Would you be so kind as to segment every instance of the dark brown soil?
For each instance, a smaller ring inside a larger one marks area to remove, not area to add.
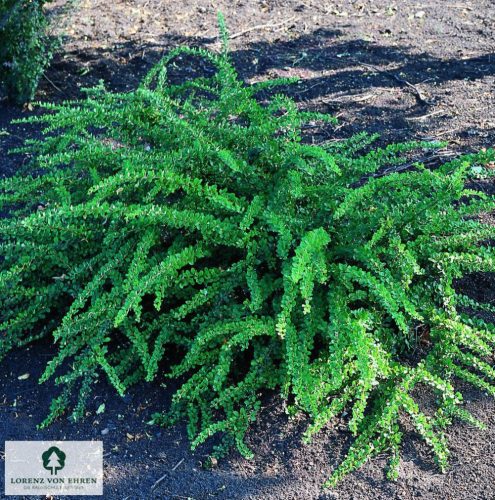
[[[279,76],[300,76],[301,83],[288,90],[304,107],[336,114],[341,122],[324,137],[337,139],[362,130],[380,133],[384,142],[418,139],[447,140],[451,151],[468,151],[495,145],[495,3],[491,0],[384,1],[262,0],[175,1],[165,0],[81,0],[65,27],[56,23],[56,30],[67,33],[66,42],[42,81],[37,98],[55,100],[81,96],[80,89],[104,79],[110,89],[130,90],[165,51],[182,43],[217,48],[216,9],[224,12],[233,38],[230,47],[239,72],[248,82]],[[105,498],[220,499],[378,499],[423,497],[429,499],[495,499],[495,401],[479,392],[466,387],[467,407],[487,424],[488,431],[478,431],[465,424],[457,424],[450,430],[451,466],[445,475],[439,473],[426,446],[412,434],[407,437],[397,483],[384,480],[385,457],[378,457],[347,478],[335,490],[323,491],[320,486],[343,456],[351,438],[339,421],[319,434],[311,445],[301,445],[300,438],[305,422],[303,417],[289,421],[278,398],[268,396],[260,419],[247,437],[257,456],[250,462],[233,453],[210,472],[201,467],[209,447],[191,453],[183,426],[165,430],[146,425],[152,413],[165,407],[172,389],[152,385],[137,387],[123,400],[103,381],[89,406],[87,419],[77,426],[62,420],[43,432],[35,430],[56,391],[50,383],[38,387],[36,381],[51,353],[50,345],[40,344],[27,351],[12,353],[0,367],[0,439],[103,439],[105,450]],[[10,125],[11,119],[30,113],[0,102],[0,174],[13,173],[24,158],[6,155],[6,150],[39,133],[32,128]],[[478,276],[464,282],[474,296],[495,297],[494,277]],[[56,12],[65,4],[58,0],[51,9]],[[96,416],[96,410],[105,401],[105,412]],[[31,374],[28,380],[17,380],[25,372]],[[155,491],[152,484],[165,475]],[[184,67],[183,77],[194,68]]]

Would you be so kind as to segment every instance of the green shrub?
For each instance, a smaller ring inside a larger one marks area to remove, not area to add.
[[[49,0],[0,0],[0,83],[9,98],[18,104],[22,104],[32,99],[42,75],[52,56],[53,43],[46,33],[48,22],[42,7]]]
[[[170,408],[153,420],[169,424],[186,417],[193,447],[220,432],[218,455],[234,444],[244,456],[252,456],[243,437],[259,411],[262,394],[276,389],[287,402],[289,413],[301,411],[312,417],[307,439],[338,415],[348,412],[348,426],[356,438],[346,457],[327,484],[332,484],[376,453],[391,452],[390,477],[395,477],[401,439],[401,416],[408,415],[420,435],[430,444],[442,470],[448,463],[445,428],[455,416],[477,423],[461,405],[462,396],[452,386],[457,376],[495,395],[495,371],[487,361],[495,344],[495,326],[465,311],[492,307],[478,303],[454,289],[454,280],[473,271],[495,271],[494,251],[487,242],[495,230],[481,223],[476,215],[494,209],[494,198],[465,188],[466,178],[495,157],[493,150],[460,157],[430,170],[418,162],[413,169],[381,175],[384,167],[403,165],[411,151],[439,147],[430,143],[395,144],[373,149],[372,138],[362,133],[344,141],[312,145],[302,140],[304,124],[330,120],[329,116],[300,111],[291,99],[270,91],[280,80],[247,86],[239,81],[225,51],[221,56],[200,49],[180,47],[164,58],[132,93],[112,93],[100,86],[87,91],[87,100],[42,105],[48,112],[27,121],[44,125],[45,139],[29,141],[22,150],[34,155],[33,164],[1,183],[1,207],[10,214],[1,220],[3,262],[0,271],[2,354],[44,336],[53,339],[56,352],[41,380],[53,377],[63,388],[43,426],[73,407],[72,418],[80,418],[94,379],[104,373],[121,395],[135,382],[165,377],[181,381]],[[204,58],[216,72],[179,84],[168,83],[167,67],[183,58]],[[426,414],[413,397],[419,384],[429,387],[437,396],[436,411]],[[428,332],[428,346],[411,356],[418,345],[419,332]],[[258,92],[273,96],[261,104]]]

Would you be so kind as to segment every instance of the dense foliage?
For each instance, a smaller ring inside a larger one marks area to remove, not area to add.
[[[4,90],[9,98],[18,103],[22,104],[32,98],[45,68],[51,59],[53,42],[47,35],[48,22],[43,9],[44,4],[50,0],[0,0],[0,85]]]
[[[13,177],[1,181],[1,206],[11,214],[1,220],[0,308],[1,354],[43,336],[52,337],[57,354],[48,364],[42,382],[53,376],[63,388],[44,426],[73,407],[73,418],[81,417],[91,386],[99,374],[105,374],[121,395],[135,382],[166,377],[181,381],[170,408],[154,421],[170,423],[186,417],[193,447],[219,432],[223,437],[218,454],[234,443],[244,456],[252,455],[243,438],[260,407],[260,398],[266,390],[279,390],[290,412],[303,411],[311,417],[307,439],[338,415],[347,414],[348,427],[357,438],[328,484],[332,484],[375,454],[391,452],[390,478],[395,476],[401,440],[401,417],[406,415],[433,450],[440,468],[447,466],[446,427],[456,416],[476,422],[464,409],[452,382],[457,376],[495,395],[495,371],[487,361],[495,344],[495,325],[465,312],[490,308],[454,290],[454,280],[471,271],[495,271],[495,253],[488,243],[495,229],[481,223],[476,215],[494,209],[493,198],[465,188],[466,178],[495,157],[493,151],[459,157],[430,170],[420,163],[402,172],[384,173],[384,168],[404,164],[412,151],[438,147],[430,143],[394,144],[384,148],[372,147],[373,138],[362,133],[347,140],[311,145],[302,139],[305,124],[329,120],[328,116],[300,111],[293,101],[270,90],[281,81],[245,85],[238,79],[225,51],[220,56],[200,49],[180,47],[164,58],[132,93],[112,93],[101,87],[89,90],[86,100],[41,105],[49,112],[28,120],[45,125],[45,139],[29,141],[24,150],[32,154],[35,162]],[[170,63],[201,58],[216,70],[184,83],[170,83],[167,74]],[[415,400],[415,387],[427,385],[436,396],[436,410],[427,414]],[[268,102],[258,99],[261,90]]]

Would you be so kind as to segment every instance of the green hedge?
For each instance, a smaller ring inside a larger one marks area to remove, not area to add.
[[[470,272],[495,271],[494,228],[481,223],[478,214],[495,209],[494,198],[464,187],[470,176],[487,174],[483,166],[495,157],[493,150],[458,157],[431,170],[420,163],[402,172],[382,173],[405,163],[412,152],[437,148],[440,144],[411,142],[378,148],[367,134],[314,146],[303,139],[305,124],[332,121],[329,116],[301,111],[292,100],[271,90],[285,80],[246,85],[238,79],[226,53],[219,55],[199,49],[180,47],[164,58],[132,93],[112,93],[101,86],[87,91],[88,99],[60,104],[42,104],[47,113],[28,120],[46,127],[43,141],[29,141],[23,150],[35,155],[33,163],[15,176],[1,181],[0,209],[10,209],[10,216],[1,220],[0,307],[1,355],[44,336],[54,341],[55,354],[41,380],[52,378],[62,387],[43,426],[71,409],[72,419],[81,418],[93,382],[103,373],[121,395],[135,382],[174,379],[180,382],[170,408],[154,417],[154,422],[170,424],[186,418],[193,448],[218,432],[223,436],[218,455],[234,444],[244,456],[252,456],[243,438],[258,414],[263,394],[275,390],[285,399],[289,413],[303,412],[311,418],[306,440],[339,415],[344,415],[355,439],[346,457],[327,484],[332,484],[376,454],[388,452],[391,458],[389,477],[396,477],[402,433],[401,418],[406,414],[432,449],[440,469],[447,467],[448,456],[445,429],[455,416],[478,423],[462,406],[462,396],[454,389],[457,377],[495,394],[495,371],[488,361],[495,344],[495,325],[465,311],[494,309],[455,291],[454,280]],[[213,76],[172,85],[167,79],[167,67],[179,58],[201,58],[217,70]],[[425,414],[415,399],[415,387],[427,386],[437,395],[435,412]],[[267,102],[257,100],[260,90],[271,95]],[[418,350],[421,331],[426,343]]]
[[[53,43],[47,35],[48,22],[43,7],[47,0],[0,0],[0,86],[10,99],[19,104],[23,104],[33,97],[41,77],[52,56],[51,50]]]

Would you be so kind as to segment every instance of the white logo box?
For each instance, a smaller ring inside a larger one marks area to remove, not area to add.
[[[101,441],[5,441],[5,495],[72,495],[76,496],[97,495],[103,495],[103,445]]]

